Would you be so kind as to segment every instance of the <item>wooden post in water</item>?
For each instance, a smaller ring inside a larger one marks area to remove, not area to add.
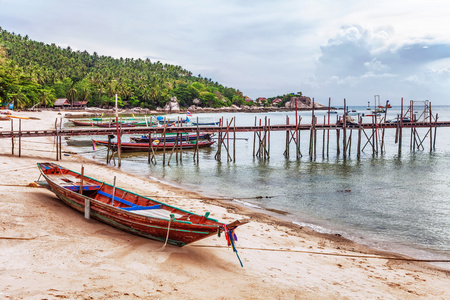
[[[121,140],[119,124],[118,111],[117,98],[117,94],[115,94],[115,118],[116,122],[117,140],[117,145],[118,163],[118,167],[121,167]]]
[[[347,110],[346,100],[344,97],[344,105],[343,124],[343,157],[345,161],[347,157],[347,131],[346,127],[347,121],[347,115],[348,111]]]
[[[351,129],[350,128],[350,132],[347,145],[348,151],[348,157],[351,157],[351,150],[352,138],[352,134],[353,130]]]
[[[415,150],[415,141],[416,143],[415,137],[415,133],[414,126],[412,126],[410,132],[410,150]],[[409,108],[410,112],[410,120],[413,120],[412,116],[413,116],[411,111],[413,110],[413,102],[414,101],[410,100],[410,104]],[[402,122],[403,120],[403,115],[402,117]]]
[[[286,139],[284,155],[287,159],[289,156],[289,152],[290,138],[290,134],[289,130],[286,130]],[[286,125],[289,125],[289,117],[290,116],[286,115]]]
[[[329,96],[328,111],[328,126],[330,125],[330,121],[331,113],[330,108],[331,110],[331,99]],[[329,156],[329,144],[330,134],[330,130],[328,127],[327,132],[327,159]]]
[[[59,158],[61,161],[62,157],[62,137],[60,134],[59,139]],[[62,130],[62,118],[60,118],[60,124],[59,128],[61,132]]]
[[[313,138],[314,140],[314,144],[313,144],[314,146],[313,151],[314,159],[315,161],[317,157],[316,153],[317,155],[317,131],[316,127],[317,119],[315,115],[314,116],[314,121],[313,119],[314,123],[313,128],[314,134]]]
[[[438,114],[436,114],[435,121],[435,126],[434,137],[433,146],[433,150],[435,150],[436,136],[437,132],[437,128]]]
[[[381,151],[382,153],[385,152],[385,140],[384,142],[385,136],[385,129],[383,126],[382,132],[382,136]],[[387,99],[385,107],[384,124],[385,123],[387,122],[387,115],[388,105],[389,103]]]
[[[313,135],[313,159],[316,160],[316,156],[317,152],[316,153],[317,145],[317,131],[316,129],[317,119],[315,115],[315,100],[313,97],[312,102],[312,117]]]
[[[253,157],[255,157],[255,151],[256,149],[255,150],[256,143],[255,145],[256,141],[256,131],[254,131],[253,146]],[[257,118],[255,115],[255,125],[254,125],[256,128],[257,124]]]
[[[236,117],[234,117],[233,134],[233,162],[236,162]]]
[[[301,148],[300,150],[301,142],[301,130],[300,132],[301,117],[298,117],[298,119],[296,122],[296,142],[296,159],[298,160],[302,157]]]
[[[340,154],[340,129],[338,128],[336,128],[336,135],[337,151],[336,149],[337,153],[338,158]]]
[[[430,152],[434,151],[433,150],[433,138],[432,134],[433,130],[432,122],[432,118],[431,103],[429,103],[429,112],[430,128]]]
[[[376,143],[375,136],[376,135],[375,132],[376,115],[376,114],[377,113],[373,113],[372,118],[372,155],[375,155],[376,150],[375,149],[375,141]]]
[[[268,155],[267,150],[267,141],[268,123],[268,119],[266,115],[265,117],[264,129],[263,144],[263,156],[264,160],[266,160]]]
[[[361,138],[362,122],[362,117],[358,115],[358,136],[357,153],[357,157],[358,161],[360,159],[361,149]]]
[[[110,161],[110,157],[109,155],[111,149],[111,152],[113,152],[111,148],[111,140],[112,136],[110,135],[108,135],[108,142],[107,151],[106,162],[108,165]],[[94,146],[95,148],[95,145]]]
[[[147,138],[148,137],[149,146],[148,147],[148,164],[150,164],[152,159],[152,150],[151,152],[152,148],[152,144],[151,131],[149,130],[148,134]],[[147,120],[146,118],[146,123],[148,127],[148,125]]]
[[[322,131],[322,159],[326,158],[325,157],[325,135],[326,137],[325,133],[326,131],[324,126],[324,129]],[[323,123],[325,126],[326,122],[326,117],[324,114],[324,118]]]
[[[400,119],[398,123],[399,124],[398,139],[399,144],[398,147],[398,154],[399,158],[401,156],[402,146],[402,129],[403,121],[402,123],[403,117],[403,98],[401,98],[401,110]]]
[[[199,163],[199,124],[197,121],[197,131],[196,129],[197,137],[196,150],[197,166]]]
[[[164,126],[162,138],[163,140],[163,166],[165,166],[166,159],[165,155],[166,157],[166,146],[165,148],[166,141],[166,129],[168,125],[168,119],[167,121],[165,117],[164,118]]]
[[[313,100],[311,110],[311,120],[310,135],[309,148],[309,152],[310,160],[314,159],[313,158],[314,149],[313,151],[314,145],[314,107],[314,97]]]
[[[267,153],[269,159],[270,157],[270,134],[271,132],[270,119],[268,119],[268,134],[267,149]]]
[[[118,145],[117,149],[118,161],[118,167],[121,167],[121,146],[122,136],[123,132],[121,126],[123,125],[119,124],[119,128]]]

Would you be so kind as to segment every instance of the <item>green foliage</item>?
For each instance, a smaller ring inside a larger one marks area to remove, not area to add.
[[[217,108],[224,106],[224,102],[218,99],[216,95],[214,93],[208,92],[202,92],[200,98],[204,104],[208,107]]]
[[[24,107],[31,107],[41,96],[45,89],[45,103],[51,99],[67,97],[70,102],[87,101],[89,106],[111,106],[110,99],[117,93],[124,106],[127,101],[129,105],[150,108],[162,107],[169,101],[170,97],[175,95],[183,108],[192,105],[194,99],[204,97],[203,105],[208,106],[207,102],[216,107],[234,104],[242,105],[244,101],[244,95],[238,90],[223,86],[207,78],[200,76],[192,76],[191,72],[181,67],[143,59],[124,58],[116,59],[109,56],[99,56],[95,51],[92,55],[85,51],[73,51],[70,47],[64,48],[30,40],[27,35],[25,38],[0,28],[0,45],[4,44],[4,48],[0,48],[0,97],[9,99],[13,97]]]
[[[283,95],[280,95],[273,97],[267,99],[267,103],[271,103],[276,99],[281,99],[282,101],[278,103],[277,107],[284,107],[286,102],[289,102],[292,97],[300,97],[302,96],[302,92],[300,91],[301,92],[287,94]]]

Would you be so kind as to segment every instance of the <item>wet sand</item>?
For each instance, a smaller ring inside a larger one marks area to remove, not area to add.
[[[244,265],[242,269],[233,251],[227,247],[224,237],[213,237],[181,248],[169,245],[162,249],[162,243],[131,235],[94,220],[85,220],[83,215],[67,207],[51,192],[32,183],[40,177],[36,162],[55,162],[55,149],[51,138],[22,138],[22,158],[18,157],[17,140],[15,154],[11,156],[11,139],[0,140],[0,253],[0,299],[259,299],[450,299],[450,272],[394,253],[383,252],[360,245],[338,236],[322,234],[240,206],[230,201],[215,199],[154,181],[127,174],[116,168],[85,159],[75,154],[64,156],[58,163],[75,171],[84,166],[86,175],[110,182],[117,176],[117,185],[200,214],[210,211],[212,217],[224,222],[231,222],[236,219],[250,218],[251,222],[237,229],[238,240],[237,247]],[[36,117],[41,120],[22,120],[22,129],[49,129],[54,127],[56,117],[62,117],[65,113],[52,112],[21,112],[14,115]],[[10,130],[11,121],[0,121],[0,131]],[[18,129],[18,120],[14,120],[14,128]]]

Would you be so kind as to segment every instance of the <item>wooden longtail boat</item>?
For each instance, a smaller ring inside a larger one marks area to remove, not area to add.
[[[87,122],[75,120],[71,120],[72,123],[76,126],[92,126],[96,127],[113,128],[117,125],[116,124],[115,122],[96,122],[98,121],[91,122]],[[123,127],[133,127],[137,126],[137,122],[120,122],[120,126]]]
[[[38,167],[50,190],[66,204],[74,209],[100,221],[130,233],[177,246],[183,246],[208,237],[224,231],[228,242],[234,247],[234,230],[237,226],[247,223],[247,221],[235,221],[229,224],[225,224],[209,217],[209,211],[202,216],[137,194],[65,168],[53,163],[38,163]],[[45,184],[40,182],[41,186]]]
[[[71,120],[72,123],[76,126],[90,126],[106,128],[112,128],[116,127],[116,123],[115,121],[109,122],[100,122],[98,121],[88,122],[76,120]],[[147,126],[151,126],[150,122],[126,121],[121,121],[119,123],[121,127],[128,127]]]
[[[201,123],[203,122],[195,123],[197,122],[192,122],[192,125],[195,126],[199,125],[200,126],[216,126],[220,124],[220,121],[216,122],[205,122]]]
[[[177,137],[177,133],[166,133],[165,137],[160,135],[156,135],[152,136],[151,137],[152,142],[156,140],[162,141],[165,139],[166,142],[172,142],[176,141]],[[178,140],[188,141],[197,140],[197,134],[195,133],[193,134],[184,134],[178,135]],[[142,143],[148,143],[149,141],[148,135],[144,135],[140,137],[130,137],[131,140],[135,142]],[[212,133],[199,133],[198,139],[205,139],[210,140],[211,138]]]
[[[175,147],[185,149],[193,149],[197,147],[197,143],[199,148],[209,147],[216,142],[214,141],[207,141],[189,142],[184,141],[182,142],[178,142],[176,146],[174,142],[168,142],[164,143],[160,140],[155,140],[149,146],[149,143],[137,143],[123,142],[119,145],[121,145],[121,151],[130,152],[148,152],[149,148],[155,150],[165,150],[163,149],[169,150]],[[100,145],[108,147],[109,142],[107,141],[92,140],[94,145]],[[113,149],[117,149],[117,142],[111,142],[111,146]]]

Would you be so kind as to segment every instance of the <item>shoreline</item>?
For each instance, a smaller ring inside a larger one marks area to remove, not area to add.
[[[50,191],[26,186],[37,178],[36,161],[55,161],[51,139],[36,138],[43,142],[40,146],[28,145],[21,158],[10,155],[11,141],[2,141],[0,148],[0,173],[9,175],[0,180],[1,248],[6,250],[0,255],[0,272],[6,280],[0,284],[0,295],[15,298],[39,297],[64,295],[73,298],[82,298],[88,295],[102,299],[118,296],[133,299],[150,297],[179,298],[242,298],[246,299],[289,298],[391,298],[395,299],[407,297],[413,299],[428,296],[440,299],[450,298],[450,293],[445,287],[450,277],[450,271],[426,263],[408,259],[405,255],[374,249],[339,236],[321,233],[291,223],[256,211],[228,200],[223,200],[137,176],[83,157],[78,154],[71,154],[57,163],[78,170],[84,164],[86,174],[110,182],[113,174],[117,174],[121,181],[117,185],[144,194],[153,193],[155,199],[197,212],[211,211],[212,216],[227,223],[241,216],[248,216],[252,221],[236,230],[239,240],[237,247],[245,268],[240,268],[234,255],[222,238],[213,237],[183,248],[167,247],[163,252],[156,252],[162,245],[157,242],[127,234],[96,221],[86,220],[78,213],[65,206]],[[31,120],[22,124],[26,126],[51,128],[58,113],[54,112],[21,112],[16,115],[39,114],[40,121]],[[6,123],[0,123],[1,130],[6,130]],[[138,280],[129,280],[130,273]]]
[[[211,200],[213,204],[216,199],[216,204],[221,206],[225,205],[220,203],[229,203],[229,205],[235,205],[238,207],[275,218],[279,222],[293,226],[293,230],[305,227],[313,232],[331,236],[338,235],[350,242],[361,245],[368,248],[385,253],[389,253],[406,257],[417,261],[426,260],[446,261],[450,260],[450,255],[446,253],[442,253],[436,249],[422,248],[414,244],[398,243],[390,239],[382,239],[367,235],[367,232],[356,231],[351,228],[345,227],[334,228],[332,224],[309,219],[305,214],[296,219],[294,215],[286,211],[259,206],[250,202],[222,194],[214,193],[203,191],[191,185],[184,185],[178,182],[172,182],[166,178],[162,179],[152,175],[148,177],[142,175],[136,174],[139,178],[148,179],[159,182],[164,186],[167,186],[196,194],[195,200]],[[429,263],[434,267],[442,269],[446,271],[450,271],[450,264],[446,262],[442,263]],[[76,147],[70,149],[75,151]],[[102,160],[97,162],[102,164]],[[237,208],[235,212],[240,211]]]

